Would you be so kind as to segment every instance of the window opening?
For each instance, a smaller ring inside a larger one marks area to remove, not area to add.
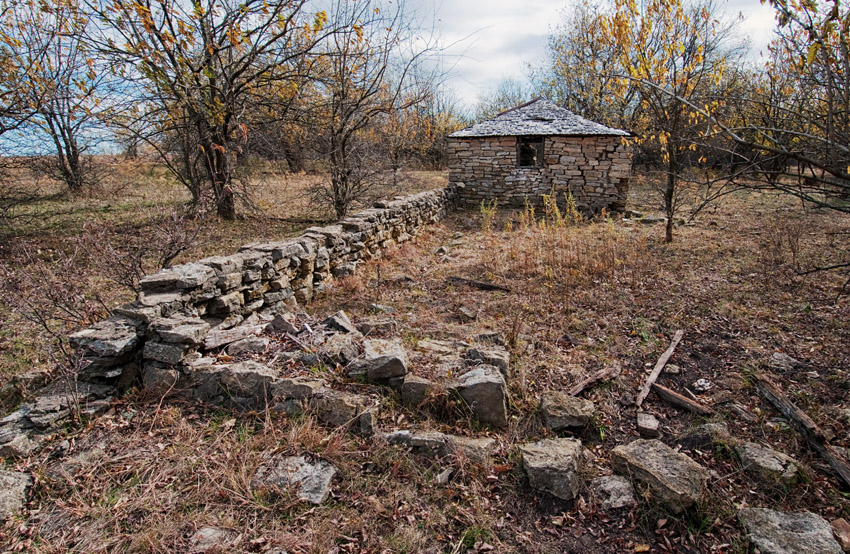
[[[517,156],[517,163],[518,167],[544,167],[544,141],[543,137],[518,137]]]

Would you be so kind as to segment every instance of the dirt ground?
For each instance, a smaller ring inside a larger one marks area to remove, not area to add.
[[[608,219],[579,223],[561,213],[455,213],[411,242],[360,268],[357,275],[342,280],[307,309],[318,318],[343,308],[355,320],[375,314],[375,304],[391,307],[406,346],[414,350],[422,339],[469,340],[482,333],[500,333],[511,351],[510,426],[501,432],[404,406],[390,394],[384,395],[379,424],[382,429],[418,426],[455,434],[494,437],[500,446],[492,462],[481,465],[462,458],[423,459],[398,446],[321,427],[310,414],[291,418],[150,398],[135,392],[117,401],[106,415],[56,433],[39,452],[7,466],[36,476],[36,484],[26,512],[0,530],[2,550],[38,552],[188,552],[196,532],[206,526],[222,529],[221,552],[288,552],[292,553],[385,552],[749,552],[735,514],[743,506],[812,511],[830,520],[850,516],[850,499],[834,473],[756,390],[752,376],[762,371],[821,426],[835,434],[834,445],[849,447],[847,399],[850,385],[850,299],[837,296],[848,275],[828,272],[800,276],[800,271],[848,258],[850,219],[768,193],[740,192],[689,225],[677,227],[675,242],[664,245],[662,226]],[[683,515],[674,515],[646,494],[630,509],[603,511],[586,493],[568,503],[529,488],[516,448],[518,444],[552,435],[542,424],[536,408],[542,391],[566,389],[596,370],[618,364],[621,375],[582,393],[597,404],[597,416],[578,436],[593,455],[593,465],[600,470],[610,467],[610,449],[636,439],[634,399],[648,373],[679,328],[685,335],[670,362],[680,368],[678,375],[665,373],[658,382],[681,392],[703,378],[712,386],[698,397],[718,413],[708,418],[680,411],[651,393],[643,406],[661,421],[662,441],[676,447],[678,438],[705,421],[725,421],[736,438],[759,442],[789,454],[804,465],[803,477],[793,484],[753,480],[728,445],[682,450],[712,472],[703,500]],[[257,496],[249,487],[251,476],[269,452],[307,454],[331,461],[339,470],[330,501],[316,508],[290,498]],[[635,186],[630,208],[651,213],[655,203],[647,188]],[[448,277],[493,281],[511,292],[479,290],[454,283]],[[784,352],[803,363],[793,371],[778,370],[768,362],[774,352]],[[446,486],[433,478],[447,467],[454,473]],[[338,368],[319,367],[333,379]],[[412,368],[427,376],[427,365]]]

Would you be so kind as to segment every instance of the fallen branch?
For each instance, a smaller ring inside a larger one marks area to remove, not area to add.
[[[708,416],[714,414],[713,410],[696,401],[690,399],[670,389],[655,383],[651,386],[658,396],[669,403],[686,410],[701,415]]]
[[[775,406],[792,424],[797,431],[804,437],[811,447],[819,453],[830,465],[846,485],[850,485],[850,463],[828,443],[829,437],[806,413],[796,406],[784,395],[780,392],[778,388],[763,375],[756,375],[755,378],[757,387],[763,396]]]
[[[668,361],[674,352],[676,347],[681,340],[684,334],[684,330],[678,330],[675,334],[673,339],[669,347],[659,359],[640,392],[636,400],[636,406],[639,408],[649,393],[653,385],[660,375]]]
[[[598,371],[580,382],[570,389],[567,393],[571,396],[576,396],[592,385],[598,382],[619,376],[622,367],[618,364],[615,364],[609,367]]]
[[[446,280],[453,284],[460,284],[486,291],[496,291],[511,292],[511,289],[503,286],[490,283],[472,280],[454,276],[450,276]]]

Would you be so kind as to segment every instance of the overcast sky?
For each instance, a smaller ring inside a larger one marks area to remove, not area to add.
[[[447,65],[454,64],[448,83],[463,103],[472,108],[480,94],[495,86],[504,77],[525,78],[527,63],[538,63],[544,59],[547,37],[550,31],[560,21],[562,12],[570,5],[570,0],[418,0],[423,3],[434,1],[430,5],[436,17],[436,24],[446,44],[451,45],[448,50]],[[773,9],[757,0],[730,0],[724,9],[730,17],[740,12],[746,19],[739,24],[740,32],[750,39],[753,57],[769,42],[774,26]]]

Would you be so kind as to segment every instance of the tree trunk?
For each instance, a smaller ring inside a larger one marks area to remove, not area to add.
[[[664,194],[664,206],[667,219],[665,233],[665,242],[670,244],[673,240],[673,230],[675,210],[674,199],[675,201],[675,191],[677,183],[677,162],[675,152],[672,147],[669,153],[667,182]]]

